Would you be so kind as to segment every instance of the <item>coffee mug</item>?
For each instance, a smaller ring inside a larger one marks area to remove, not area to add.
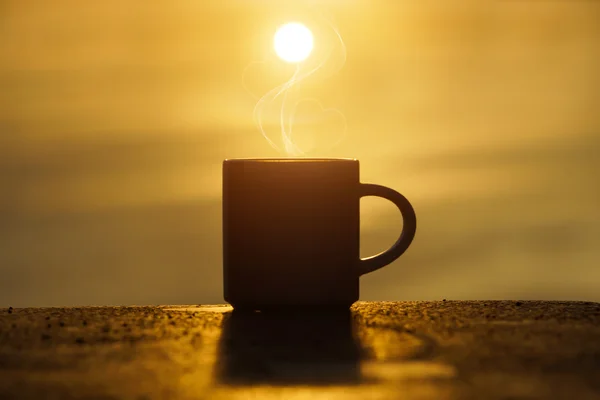
[[[359,277],[387,265],[404,253],[413,240],[416,230],[416,217],[412,206],[404,196],[388,187],[359,183],[359,162],[355,159],[282,158],[278,159],[260,159],[228,159],[223,162],[223,275],[225,300],[237,309],[261,310],[288,307],[348,307],[359,299]],[[388,250],[369,258],[361,259],[359,253],[360,217],[360,197],[376,196],[391,200],[399,209],[403,218],[403,227],[398,239]]]

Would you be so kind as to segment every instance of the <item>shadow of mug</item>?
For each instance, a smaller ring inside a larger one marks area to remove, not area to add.
[[[359,344],[354,335],[352,314],[349,309],[342,310],[270,311],[256,312],[235,310],[225,316],[222,334],[219,344],[216,368],[216,378],[218,382],[231,385],[269,384],[274,385],[303,384],[319,385],[338,384],[356,384],[361,382],[360,364],[361,352]]]

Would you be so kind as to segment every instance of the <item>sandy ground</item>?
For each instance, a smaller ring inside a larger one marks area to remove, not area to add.
[[[484,301],[439,301],[435,302],[358,302],[347,313],[316,310],[310,312],[237,314],[228,306],[193,305],[189,306],[0,309],[0,398],[9,399],[328,399],[600,399],[600,304],[580,302]]]

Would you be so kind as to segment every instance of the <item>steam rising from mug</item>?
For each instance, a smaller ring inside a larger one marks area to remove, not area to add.
[[[323,115],[336,115],[341,122],[337,139],[328,145],[328,149],[336,146],[343,140],[347,129],[345,116],[339,110],[332,108],[324,108],[319,100],[311,98],[292,99],[292,89],[297,88],[298,84],[310,77],[323,70],[326,65],[338,62],[332,70],[333,74],[341,69],[346,59],[346,48],[339,32],[331,20],[320,12],[315,12],[316,27],[323,30],[321,35],[317,36],[317,47],[322,51],[310,53],[313,49],[313,36],[311,31],[301,23],[293,22],[281,26],[275,35],[274,40],[275,50],[281,59],[287,62],[296,64],[295,70],[290,79],[270,90],[258,100],[253,113],[254,120],[261,133],[272,147],[282,153],[292,156],[303,156],[309,154],[310,150],[303,148],[294,140],[293,131],[298,112],[299,106],[304,103],[314,103]],[[277,112],[276,117],[280,138],[280,145],[273,125],[267,122],[266,113],[270,110]]]

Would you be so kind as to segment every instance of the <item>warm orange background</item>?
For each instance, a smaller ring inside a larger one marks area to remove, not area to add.
[[[221,303],[221,162],[224,158],[277,156],[251,122],[255,101],[241,85],[242,70],[251,62],[270,56],[273,31],[282,23],[305,17],[303,3],[288,1],[178,1],[169,3],[108,1],[98,2],[64,1],[30,2],[14,0],[0,4],[0,306],[100,304]],[[347,63],[339,73],[306,89],[328,106],[340,108],[348,119],[348,138],[327,156],[359,158],[363,181],[388,185],[404,193],[415,204],[420,226],[414,245],[398,262],[362,279],[362,300],[531,298],[600,300],[600,1],[343,1],[322,1],[335,18],[348,49]],[[401,219],[394,207],[380,199],[362,201],[362,254],[366,256],[386,248],[395,238]],[[274,61],[262,73],[276,83],[289,73],[289,66]]]

